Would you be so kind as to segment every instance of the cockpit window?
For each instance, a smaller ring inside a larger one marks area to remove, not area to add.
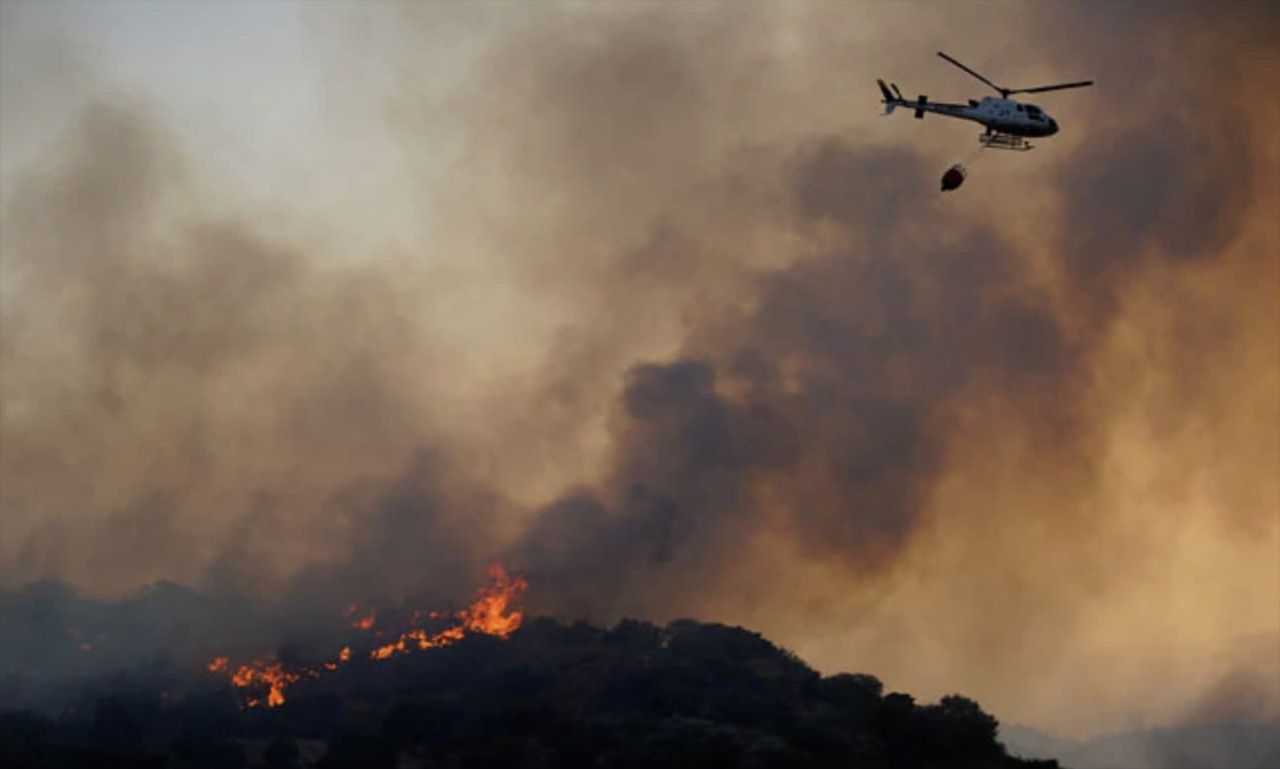
[[[1041,114],[1041,110],[1037,107],[1033,105],[1026,105],[1026,111],[1033,116],[1037,116]]]

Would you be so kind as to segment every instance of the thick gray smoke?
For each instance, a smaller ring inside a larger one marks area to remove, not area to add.
[[[596,605],[619,611],[694,611],[704,596],[680,589],[688,575],[750,569],[742,559],[752,533],[767,523],[783,527],[807,556],[845,562],[852,573],[872,573],[892,562],[920,520],[930,490],[943,472],[948,433],[966,389],[994,381],[1004,398],[1027,405],[1071,405],[1072,349],[1038,293],[1018,286],[1016,255],[992,232],[948,214],[925,185],[881,180],[928,178],[929,170],[917,157],[900,151],[859,149],[835,139],[800,149],[786,182],[794,202],[792,228],[802,234],[826,227],[836,243],[788,268],[761,276],[751,309],[719,316],[698,328],[682,359],[632,368],[623,393],[616,465],[603,502],[577,493],[542,514],[525,544],[534,580],[554,583],[553,598],[605,590]],[[910,211],[932,225],[925,229],[899,211]],[[1069,428],[1070,413],[1056,417]]]

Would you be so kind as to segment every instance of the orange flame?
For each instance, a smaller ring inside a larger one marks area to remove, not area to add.
[[[490,565],[488,572],[492,584],[479,590],[476,599],[466,611],[462,613],[466,630],[497,636],[506,639],[520,627],[523,617],[522,610],[512,605],[519,603],[528,587],[528,581],[522,576],[511,579],[501,564],[495,563]]]
[[[438,632],[430,633],[421,628],[413,628],[401,634],[396,641],[372,649],[367,656],[374,660],[384,660],[396,655],[452,645],[471,633],[493,635],[505,640],[520,627],[523,617],[519,604],[529,584],[523,576],[510,577],[501,563],[492,563],[488,569],[490,584],[479,589],[474,600],[469,607],[454,613],[455,623]],[[217,657],[206,666],[209,672],[228,674],[231,682],[237,689],[266,690],[267,707],[277,707],[285,702],[284,689],[300,680],[316,678],[322,674],[321,669],[303,668],[288,672],[278,660],[255,660],[232,671],[228,657]],[[352,660],[352,651],[349,646],[343,646],[336,658],[322,663],[323,671],[333,671]],[[371,612],[349,623],[347,627],[368,630],[373,626],[375,614]],[[434,611],[424,612],[416,611],[411,616],[411,622],[416,623],[424,619],[439,620],[448,615]],[[263,703],[260,696],[249,696],[242,702],[245,707],[255,707]],[[351,604],[345,609],[344,616],[351,617],[359,610],[358,604]]]
[[[281,662],[264,663],[256,660],[250,665],[240,666],[231,676],[232,683],[238,688],[246,688],[252,686],[267,686],[267,703],[269,707],[276,707],[286,702],[282,692],[286,687],[305,677],[315,677],[314,671],[286,672]]]
[[[528,586],[527,580],[522,575],[512,579],[501,564],[495,562],[487,569],[491,584],[478,590],[475,600],[469,607],[456,613],[457,623],[434,634],[429,634],[423,629],[414,629],[402,634],[395,642],[376,648],[369,655],[376,660],[384,660],[394,655],[408,653],[414,649],[423,650],[451,645],[459,641],[469,632],[492,635],[505,639],[520,626],[524,613],[513,605],[518,604]]]

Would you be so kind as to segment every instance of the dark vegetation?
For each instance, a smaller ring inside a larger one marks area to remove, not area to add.
[[[907,694],[884,694],[880,681],[868,675],[821,676],[793,655],[745,629],[681,620],[664,627],[628,620],[609,630],[536,618],[507,640],[472,635],[457,645],[380,663],[359,660],[325,677],[293,686],[282,708],[241,710],[225,682],[162,665],[87,687],[78,704],[56,715],[13,710],[0,715],[0,765],[8,767],[384,767],[463,768],[579,767],[705,769],[857,767],[866,769],[1056,767],[1055,761],[1028,762],[1008,756],[996,738],[997,721],[969,699],[953,695],[934,705],[919,705]]]

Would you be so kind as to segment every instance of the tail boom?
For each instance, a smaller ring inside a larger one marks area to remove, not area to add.
[[[881,102],[885,108],[884,115],[892,114],[896,107],[903,106],[913,111],[916,118],[923,118],[925,112],[931,112],[942,115],[978,122],[982,122],[972,109],[976,104],[965,105],[940,102],[931,102],[926,95],[919,95],[916,100],[908,100],[904,98],[895,84],[887,84],[883,79],[876,79],[882,96]]]

